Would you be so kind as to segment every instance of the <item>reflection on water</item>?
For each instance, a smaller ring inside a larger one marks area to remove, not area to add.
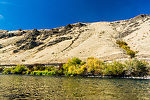
[[[150,80],[142,80],[122,79],[110,79],[90,78],[78,78],[58,77],[53,77],[33,76],[24,76],[4,75],[0,75],[0,100],[10,100],[14,99],[18,100],[22,99],[27,100],[32,100],[36,99],[38,100],[42,99],[51,100],[55,99],[56,100],[73,99],[77,99],[82,100],[80,99],[91,100],[149,100],[150,98]]]

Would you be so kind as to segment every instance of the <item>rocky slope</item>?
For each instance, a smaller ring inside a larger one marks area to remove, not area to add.
[[[22,64],[45,63],[64,62],[69,58],[74,57],[78,57],[84,60],[88,57],[96,57],[105,60],[129,59],[129,57],[125,52],[123,49],[119,48],[117,44],[116,43],[117,40],[119,40],[127,42],[132,50],[139,51],[136,56],[138,58],[143,59],[150,60],[150,15],[140,15],[138,16],[128,20],[117,21],[111,22],[105,22],[87,23],[83,23],[69,24],[65,27],[53,28],[55,29],[26,30],[10,31],[0,30],[0,64]]]

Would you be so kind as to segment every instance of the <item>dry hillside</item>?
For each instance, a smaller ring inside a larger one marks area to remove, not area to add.
[[[129,57],[124,50],[119,47],[116,43],[117,40],[125,41],[129,45],[132,50],[139,51],[136,55],[137,58],[150,60],[150,15],[140,15],[138,16],[128,20],[117,21],[111,22],[106,22],[86,23],[82,23],[70,24],[65,27],[53,28],[55,29],[26,30],[10,31],[0,30],[0,64],[24,64],[43,63],[64,62],[69,58],[74,57],[78,57],[82,59],[86,59],[88,57],[94,57],[99,58],[104,60],[129,59]]]

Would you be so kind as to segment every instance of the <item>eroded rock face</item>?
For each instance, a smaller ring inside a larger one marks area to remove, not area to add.
[[[25,38],[16,42],[15,45],[20,48],[17,49],[17,51],[22,50],[26,50],[33,49],[33,48],[38,46],[42,44],[42,42],[40,42],[37,40],[37,36],[41,34],[40,33],[37,29],[34,29],[31,33],[27,33],[25,34]],[[16,53],[18,52],[15,52],[16,50],[13,52]]]
[[[4,34],[0,34],[0,39],[5,38],[9,38],[15,36],[15,34],[13,33],[2,33]]]
[[[15,50],[14,49],[13,53],[17,53],[21,50],[27,50],[32,49],[45,43],[41,41],[43,41],[49,38],[50,36],[51,38],[58,37],[54,40],[52,40],[47,43],[38,49],[39,50],[41,50],[49,46],[51,46],[66,40],[71,40],[72,38],[71,36],[67,36],[65,37],[62,35],[66,35],[70,33],[72,28],[77,27],[82,28],[80,27],[85,26],[85,24],[79,23],[78,23],[74,25],[69,24],[65,27],[50,29],[52,30],[39,30],[35,29],[31,31],[27,31],[19,30],[18,34],[16,34],[10,33],[5,36],[6,35],[2,36],[4,35],[0,36],[3,38],[6,37],[10,38],[8,37],[19,36],[24,35],[24,38],[18,41],[13,45],[15,45],[19,48]],[[64,37],[61,37],[59,36],[63,36]]]
[[[0,44],[0,49],[3,48],[2,44]]]
[[[41,42],[29,41],[31,42],[28,42],[19,48],[19,50],[26,50],[33,49],[33,48],[38,46],[42,44]]]

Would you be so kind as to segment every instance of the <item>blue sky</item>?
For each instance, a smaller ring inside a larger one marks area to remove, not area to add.
[[[29,29],[49,29],[62,26],[69,24],[80,22],[85,22],[83,23],[89,22],[110,21],[120,20],[124,19],[128,19],[136,16],[140,14],[150,14],[150,0],[0,0],[0,29],[7,30]]]

